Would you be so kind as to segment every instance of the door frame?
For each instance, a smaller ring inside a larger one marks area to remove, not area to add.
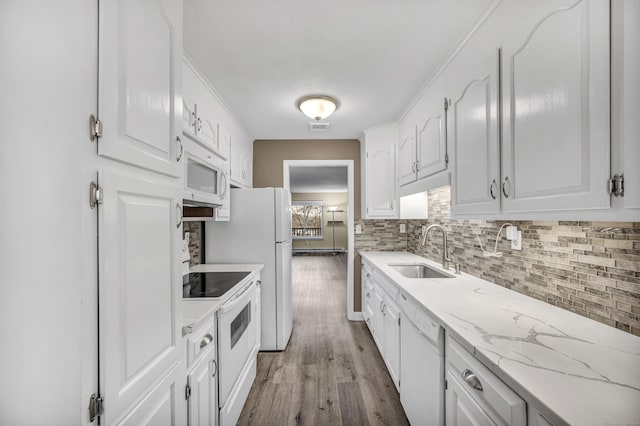
[[[290,167],[347,167],[348,195],[347,220],[347,318],[353,321],[362,320],[362,312],[354,312],[354,210],[354,160],[283,160],[283,187],[290,191]]]

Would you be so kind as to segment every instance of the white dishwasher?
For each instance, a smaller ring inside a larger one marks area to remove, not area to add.
[[[398,299],[402,310],[401,327],[401,352],[400,393],[401,403],[411,425],[444,425],[444,331],[440,324],[429,316],[424,309],[408,298],[405,294],[401,293]]]

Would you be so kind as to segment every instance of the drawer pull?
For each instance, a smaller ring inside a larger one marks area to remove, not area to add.
[[[467,369],[465,369],[461,374],[462,379],[470,386],[474,389],[479,391],[483,391],[483,388],[480,381],[477,377],[471,370]]]
[[[200,347],[201,349],[203,348],[213,341],[213,338],[211,334],[206,334],[200,343]]]

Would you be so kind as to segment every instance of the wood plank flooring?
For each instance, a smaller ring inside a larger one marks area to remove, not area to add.
[[[286,350],[282,352],[262,352],[258,354],[257,376],[239,419],[239,425],[404,425],[409,424],[399,401],[399,396],[364,322],[348,322],[346,315],[346,254],[333,256],[293,256],[293,332]]]

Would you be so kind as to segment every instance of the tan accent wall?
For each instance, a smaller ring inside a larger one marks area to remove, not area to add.
[[[308,140],[255,140],[253,144],[253,184],[254,188],[275,187],[283,187],[283,160],[354,160],[354,219],[359,220],[361,215],[360,150],[360,142],[356,139],[328,140],[310,139]],[[361,312],[361,286],[359,273],[360,265],[360,259],[357,255],[354,264],[354,311]]]
[[[335,249],[348,249],[347,230],[347,220],[348,194],[346,193],[292,193],[292,200],[297,201],[323,201],[323,226],[324,230],[322,239],[306,239],[308,240],[296,239],[293,240],[293,249],[333,249],[333,224],[331,223],[333,215],[327,208],[334,206],[343,212],[335,212]]]

